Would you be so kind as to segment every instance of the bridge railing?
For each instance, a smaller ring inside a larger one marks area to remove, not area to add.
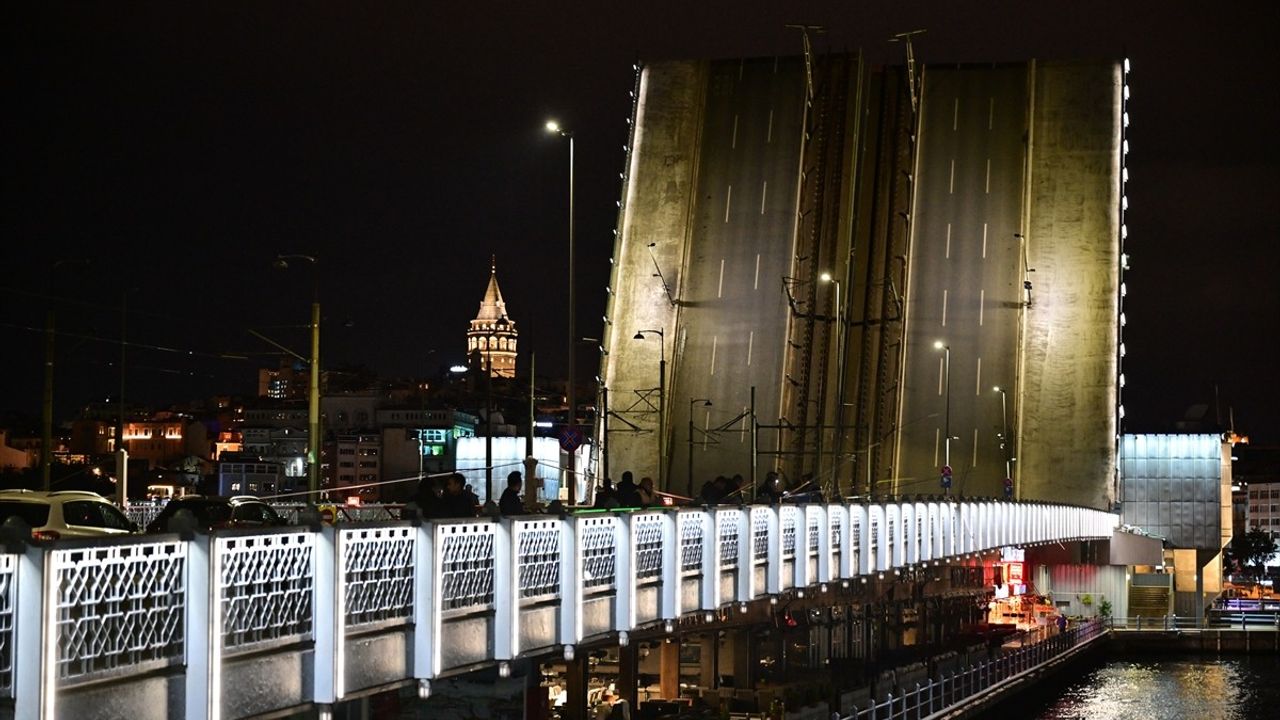
[[[125,713],[113,692],[128,682],[134,702],[179,703],[186,718],[227,718],[276,712],[310,703],[329,704],[360,690],[416,679],[423,694],[436,678],[486,665],[557,650],[571,658],[579,643],[611,638],[623,643],[633,630],[789,593],[820,592],[832,584],[994,549],[1017,536],[974,526],[982,521],[1014,524],[1029,542],[1110,537],[1117,516],[1086,509],[1023,503],[959,503],[940,500],[925,502],[744,506],[414,522],[400,521],[244,530],[20,545],[0,554],[0,697],[14,697],[20,715],[96,718]]]

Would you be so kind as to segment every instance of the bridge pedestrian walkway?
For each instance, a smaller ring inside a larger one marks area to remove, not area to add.
[[[352,694],[414,681],[425,698],[435,679],[494,665],[502,676],[518,658],[557,653],[571,659],[581,643],[608,641],[626,645],[629,633],[641,627],[673,627],[682,617],[701,612],[713,623],[716,611],[760,600],[821,591],[901,568],[962,561],[1001,547],[1111,537],[1119,517],[1091,509],[1051,504],[924,498],[874,502],[647,510],[414,522],[402,521],[142,536],[94,542],[10,543],[0,555],[0,702],[9,702],[16,718],[222,719],[332,704]]]

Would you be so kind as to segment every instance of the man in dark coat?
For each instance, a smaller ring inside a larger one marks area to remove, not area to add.
[[[455,518],[476,517],[477,513],[476,504],[471,494],[466,491],[464,475],[455,472],[447,478],[444,494],[440,501],[440,512],[439,517],[448,518]]]
[[[619,506],[625,508],[641,506],[641,500],[638,487],[634,481],[633,475],[631,471],[624,471],[622,475],[622,479],[615,489],[616,497]]]
[[[513,471],[508,475],[506,488],[501,495],[499,503],[499,511],[505,516],[523,514],[525,511],[519,494],[523,483],[522,476],[519,471]]]

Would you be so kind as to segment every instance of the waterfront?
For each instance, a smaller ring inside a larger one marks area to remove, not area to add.
[[[1280,701],[1280,656],[1272,655],[1137,655],[1115,656],[1099,653],[1074,664],[1031,690],[992,709],[991,717],[1001,716],[1002,712],[1016,712],[1018,716],[1048,720],[1180,720],[1186,718],[1201,720],[1247,720],[1276,717]]]

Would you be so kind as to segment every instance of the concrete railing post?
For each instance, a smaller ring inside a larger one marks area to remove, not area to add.
[[[211,563],[212,543],[209,534],[197,534],[187,542],[186,579],[186,614],[184,622],[185,658],[184,683],[185,687],[184,718],[190,720],[214,717],[212,682],[215,665],[220,662],[221,637],[213,635],[214,619],[213,614],[221,609],[214,603],[211,588]]]

